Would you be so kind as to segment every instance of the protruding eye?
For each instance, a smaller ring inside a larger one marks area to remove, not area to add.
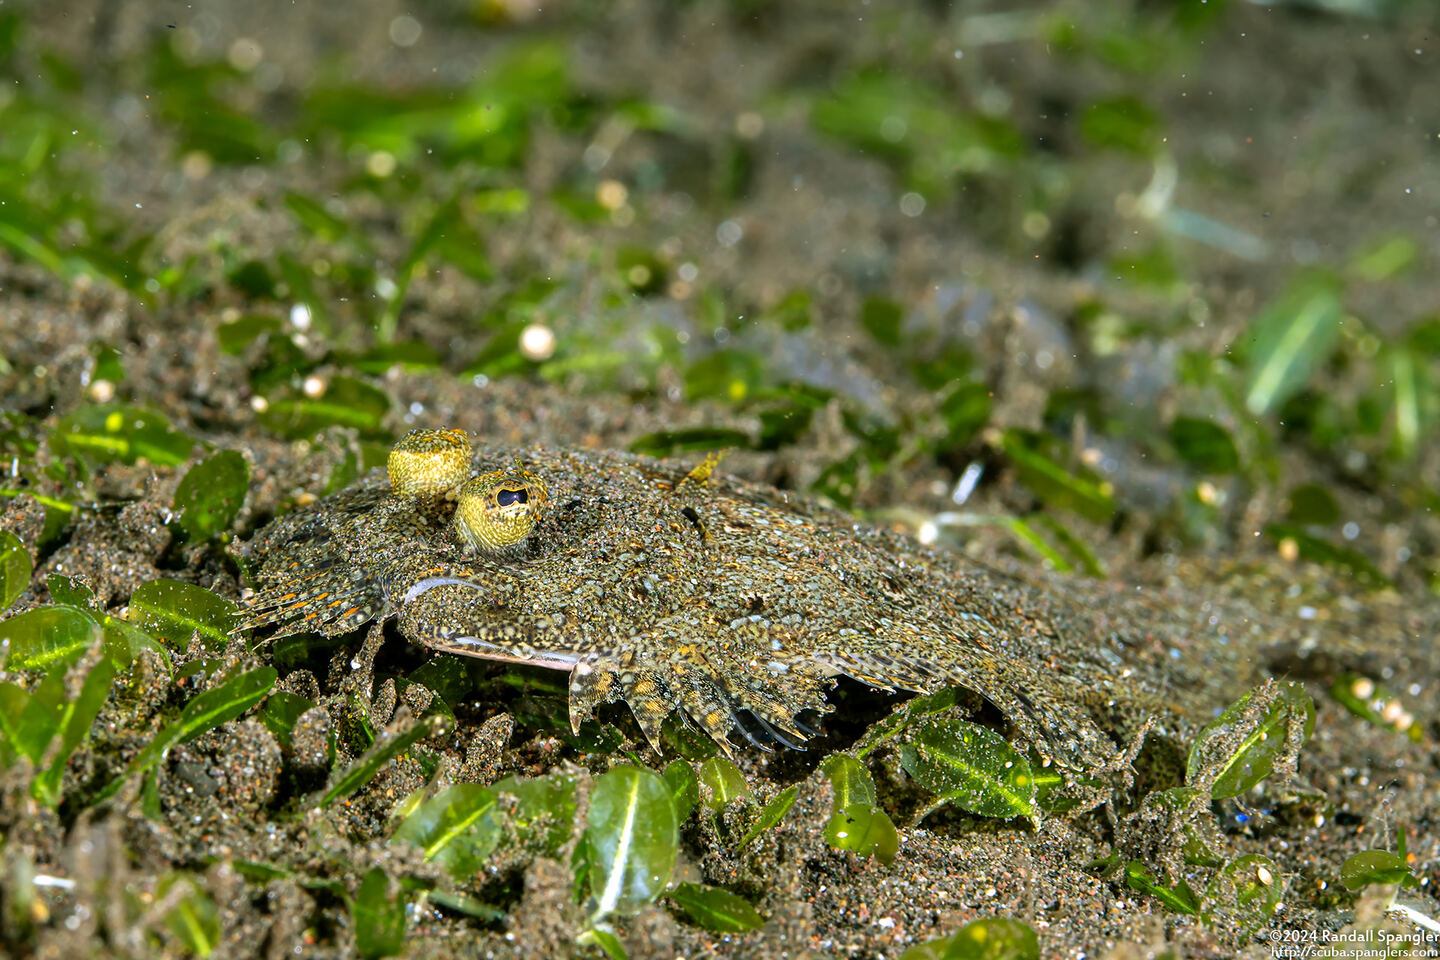
[[[461,487],[453,523],[455,531],[462,542],[478,552],[497,557],[517,554],[522,543],[528,536],[548,503],[548,490],[542,478],[526,470],[517,462],[513,469],[497,471],[470,479]]]

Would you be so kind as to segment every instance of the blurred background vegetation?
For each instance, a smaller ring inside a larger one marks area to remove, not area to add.
[[[1337,565],[1370,584],[1436,585],[1437,280],[1440,102],[1435,96],[1434,5],[1373,0],[1260,4],[1235,0],[1033,4],[696,2],[549,3],[497,0],[412,5],[145,4],[106,1],[10,6],[0,17],[0,257],[3,264],[3,451],[28,463],[8,488],[48,489],[57,501],[94,496],[88,467],[112,458],[181,464],[195,440],[254,430],[302,441],[333,425],[357,430],[371,456],[401,428],[468,409],[521,404],[534,421],[498,438],[610,443],[656,454],[735,447],[737,468],[908,524],[927,538],[967,537],[985,526],[1059,567],[1101,573],[1109,555],[1251,546]],[[615,414],[602,429],[566,433],[535,409],[578,396],[600,397]],[[413,386],[438,377],[455,388],[440,401]],[[47,445],[58,457],[43,476],[29,456]]]

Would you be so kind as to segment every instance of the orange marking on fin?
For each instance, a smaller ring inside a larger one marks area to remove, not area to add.
[[[340,615],[342,619],[350,616],[360,610],[360,607],[354,606]]]

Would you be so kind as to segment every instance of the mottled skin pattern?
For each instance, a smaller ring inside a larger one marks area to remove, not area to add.
[[[521,459],[549,488],[549,507],[518,550],[489,557],[464,546],[450,525],[454,504],[443,500],[427,509],[393,494],[382,474],[270,524],[241,550],[259,565],[246,627],[277,626],[277,636],[311,630],[334,635],[395,616],[405,637],[445,652],[570,670],[570,719],[576,727],[600,703],[624,699],[653,744],[664,718],[675,709],[723,743],[734,727],[796,745],[806,738],[801,712],[829,710],[823,695],[838,673],[881,687],[927,692],[958,683],[986,697],[1045,755],[1070,768],[1095,769],[1112,765],[1120,748],[1094,718],[1138,711],[1166,723],[1169,677],[1202,688],[1205,663],[1177,666],[1175,653],[1207,631],[1218,634],[1250,623],[1244,613],[1186,628],[1165,605],[1107,584],[1025,577],[994,571],[789,493],[685,465],[622,454],[569,450],[491,448],[474,457],[476,472],[496,471]]]

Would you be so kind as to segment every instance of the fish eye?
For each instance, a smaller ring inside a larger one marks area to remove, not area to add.
[[[517,503],[524,504],[528,502],[528,492],[524,489],[502,489],[497,492],[497,502],[499,506],[506,507]]]

